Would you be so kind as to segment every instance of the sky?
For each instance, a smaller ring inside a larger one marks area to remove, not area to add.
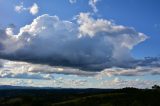
[[[47,0],[0,0],[0,81],[0,85],[34,86],[43,87],[81,88],[117,88],[128,87],[149,88],[155,84],[160,84],[160,50],[159,46],[160,32],[160,17],[159,10],[160,0],[123,0],[119,1],[115,0]]]

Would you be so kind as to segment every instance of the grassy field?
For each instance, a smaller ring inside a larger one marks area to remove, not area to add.
[[[160,90],[149,90],[130,88],[126,88],[124,89],[113,90],[91,89],[60,89],[54,90],[56,89],[24,89],[0,90],[0,106],[160,106]]]

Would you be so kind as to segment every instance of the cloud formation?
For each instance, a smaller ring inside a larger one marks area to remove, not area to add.
[[[158,67],[150,67],[145,66],[141,67],[138,67],[134,69],[113,68],[109,68],[104,70],[100,72],[88,72],[80,70],[68,68],[56,67],[46,65],[36,64],[32,64],[24,62],[19,62],[4,60],[0,60],[0,76],[1,82],[0,84],[13,84],[25,86],[32,86],[61,87],[71,87],[75,88],[84,87],[89,88],[93,87],[102,88],[117,88],[128,87],[149,88],[155,84],[159,84],[159,81],[142,79],[140,78],[143,78],[143,75],[159,75],[160,71],[159,72],[160,68]],[[127,76],[127,78],[130,76],[138,76],[139,79],[135,78],[131,80],[125,79],[121,79],[123,78],[118,76]],[[4,81],[3,79],[7,79],[10,81],[8,82]],[[57,77],[57,76],[62,76],[58,78]],[[70,81],[71,82],[73,83],[71,85]]]
[[[127,27],[120,25],[116,25],[116,24],[104,19],[93,19],[89,13],[80,13],[77,17],[77,23],[72,23],[74,22],[61,20],[56,16],[50,16],[46,14],[38,17],[34,19],[32,23],[21,28],[19,33],[17,35],[11,36],[8,34],[1,31],[1,38],[5,36],[1,42],[0,57],[5,59],[16,60],[42,64],[46,64],[54,66],[59,66],[77,68],[82,70],[99,71],[105,69],[105,68],[118,67],[122,68],[131,67],[129,63],[132,63],[134,60],[131,55],[130,52],[134,46],[147,39],[147,36],[142,33],[137,32],[134,28]],[[128,64],[125,63],[128,62]]]
[[[25,62],[12,61],[6,60],[2,60],[1,58],[0,63],[0,71],[3,73],[7,73],[7,76],[12,74],[13,76],[13,77],[18,75],[19,77],[19,74],[36,73],[37,73],[37,75],[42,73],[43,74],[57,74],[72,75],[85,76],[89,77],[87,76],[93,76],[97,74],[96,72],[88,72],[76,69],[64,67],[55,67],[46,65],[38,64],[33,64]],[[4,76],[5,75],[0,75],[0,76]]]
[[[129,77],[136,76],[155,75],[159,75],[160,73],[160,68],[156,66],[154,66],[154,67],[150,65],[148,66],[138,66],[135,68],[128,68],[130,69],[122,68],[107,68],[103,70],[100,72],[91,72],[83,71],[78,69],[63,67],[58,67],[46,65],[38,64],[33,64],[25,62],[19,62],[4,60],[0,60],[0,76],[6,78],[6,77],[11,78],[16,78],[21,76],[22,79],[23,75],[25,75],[27,76],[23,78],[29,78],[29,76],[31,76],[30,78],[33,79],[40,78],[40,76],[45,75],[45,76],[48,75],[56,74],[71,75],[77,75],[81,77],[94,77],[94,76],[98,79],[102,79],[108,77],[121,76],[125,76]],[[49,77],[48,78],[49,80]]]
[[[96,6],[97,2],[101,1],[99,0],[89,0],[88,4],[90,5],[93,10],[93,12],[96,12],[94,13],[98,12],[98,10]]]
[[[15,6],[15,11],[19,13],[23,12],[24,11],[29,11],[32,15],[36,15],[39,11],[39,8],[37,4],[35,3],[30,7],[26,8],[25,6],[24,8],[23,2],[20,4]]]

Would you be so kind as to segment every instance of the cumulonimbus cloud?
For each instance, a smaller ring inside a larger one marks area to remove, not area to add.
[[[134,60],[130,53],[130,52],[134,46],[147,39],[147,37],[145,34],[137,32],[134,28],[122,26],[123,25],[117,25],[108,20],[104,19],[93,19],[89,13],[81,13],[76,18],[77,22],[73,22],[69,21],[61,20],[56,16],[51,16],[46,14],[38,17],[34,19],[32,23],[21,28],[18,34],[14,35],[7,35],[2,29],[0,32],[0,57],[5,59],[25,61],[35,63],[46,64],[54,66],[62,66],[76,68],[84,70],[97,71],[112,67],[122,67],[120,68],[130,67],[130,64],[126,64],[126,62],[130,63]]]

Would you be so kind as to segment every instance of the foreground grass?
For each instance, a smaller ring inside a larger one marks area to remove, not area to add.
[[[142,92],[144,93],[133,94],[121,93],[117,93],[101,94],[90,96],[79,98],[63,102],[54,104],[51,106],[160,106],[160,93],[156,93],[158,94],[151,92],[153,93],[149,92]]]
[[[56,91],[44,90],[14,90],[4,91],[0,91],[0,106],[160,106],[160,91],[158,90],[144,90],[134,89],[128,88],[130,89],[113,90],[115,91],[105,92],[86,92],[81,91],[75,92],[71,92],[71,93],[67,91],[65,93],[62,89],[62,94],[60,90],[58,93]]]

